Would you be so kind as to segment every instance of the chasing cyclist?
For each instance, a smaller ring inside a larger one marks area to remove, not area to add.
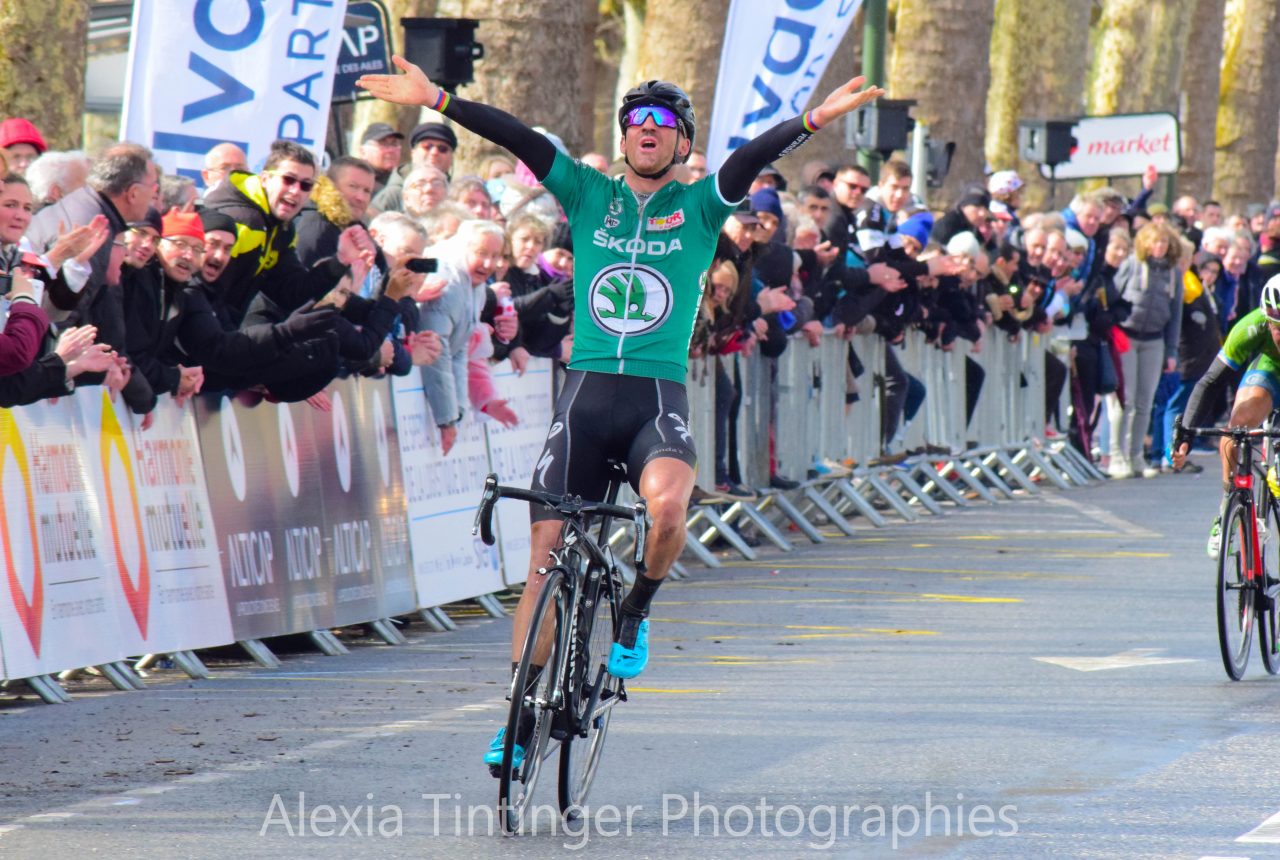
[[[368,75],[356,83],[384,101],[433,108],[461,126],[513,152],[559,201],[567,216],[573,240],[575,299],[573,357],[532,482],[532,489],[599,500],[606,491],[608,460],[625,462],[629,481],[646,502],[653,521],[647,552],[648,572],[638,578],[623,602],[618,637],[608,658],[608,672],[619,678],[635,678],[648,662],[649,603],[684,545],[687,506],[695,478],[695,451],[688,428],[687,357],[692,331],[720,230],[761,169],[806,141],[814,132],[885,93],[875,86],[859,91],[864,79],[858,76],[830,94],[818,108],[780,123],[731,153],[720,171],[688,185],[676,181],[673,168],[689,159],[696,133],[695,111],[681,88],[664,81],[645,81],[625,94],[618,115],[626,172],[613,179],[559,152],[549,139],[501,110],[444,93],[408,60],[392,59],[404,75]],[[547,563],[561,526],[557,513],[533,509],[530,573],[514,617],[512,655],[514,671],[543,579],[538,573]],[[484,759],[490,765],[501,764],[504,730],[500,730]],[[524,745],[516,743],[514,767],[520,767]],[[520,740],[534,729],[531,715]]]
[[[1257,427],[1270,415],[1275,405],[1280,403],[1280,276],[1274,276],[1263,286],[1259,307],[1236,322],[1211,366],[1194,388],[1181,421],[1175,427],[1172,458],[1175,468],[1180,469],[1185,462],[1189,448],[1189,439],[1182,427],[1201,427],[1203,421],[1213,418],[1212,413],[1222,394],[1239,379],[1239,386],[1227,426]],[[1237,456],[1234,442],[1225,436],[1219,441],[1224,489],[1229,491]],[[1217,557],[1221,542],[1221,517],[1214,519],[1207,547],[1208,555]]]

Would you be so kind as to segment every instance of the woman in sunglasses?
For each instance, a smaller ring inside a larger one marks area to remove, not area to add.
[[[624,600],[619,636],[609,659],[609,672],[622,679],[636,676],[648,661],[648,607],[655,591],[684,545],[686,508],[694,482],[695,453],[687,426],[688,406],[685,389],[688,349],[706,276],[720,230],[761,169],[806,141],[815,131],[883,94],[876,86],[860,91],[861,76],[834,91],[815,109],[780,123],[734,151],[720,170],[688,185],[677,182],[673,168],[688,159],[696,138],[696,120],[689,98],[679,87],[665,81],[648,81],[627,92],[619,109],[620,151],[626,166],[622,176],[608,177],[560,152],[549,139],[499,109],[449,95],[429,80],[418,67],[397,56],[393,59],[403,75],[366,75],[357,84],[390,103],[426,106],[514,154],[562,204],[573,237],[575,301],[573,356],[532,488],[558,494],[572,492],[594,500],[604,497],[607,459],[623,461],[633,487],[646,499],[653,522],[647,553],[648,569]],[[518,660],[530,616],[541,588],[538,570],[546,564],[560,527],[555,514],[537,510],[534,514],[530,575],[515,617],[512,658]],[[503,741],[499,736],[486,757],[487,763],[501,762]],[[522,739],[516,739],[519,759],[523,756]]]

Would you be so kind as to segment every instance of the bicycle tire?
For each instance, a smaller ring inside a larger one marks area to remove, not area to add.
[[[586,736],[571,734],[561,745],[558,790],[561,814],[572,817],[585,806],[586,799],[598,769],[613,710],[621,691],[622,682],[608,673],[606,668],[610,650],[616,634],[621,602],[621,583],[614,569],[600,579],[590,616],[579,617],[579,629],[590,629],[581,644],[582,650],[578,664],[579,680],[584,684],[576,691],[574,712],[575,722],[586,721]],[[612,697],[613,701],[593,719],[586,716],[587,707],[599,712],[601,703],[608,703]]]
[[[554,567],[547,572],[531,618],[518,667],[514,677],[501,766],[499,772],[499,790],[498,813],[504,835],[519,834],[524,814],[530,803],[550,738],[550,727],[555,715],[547,705],[560,669],[559,638],[557,634],[564,619],[567,590],[564,570]],[[535,728],[527,745],[522,765],[518,770],[512,767],[512,757],[525,702],[524,691],[530,675],[537,642],[541,636],[550,636],[551,648],[539,678],[532,692],[532,699],[545,703],[535,707]]]
[[[1232,680],[1240,680],[1248,663],[1255,618],[1255,591],[1247,577],[1249,567],[1251,524],[1247,521],[1250,513],[1237,497],[1228,501],[1221,523],[1221,544],[1218,560],[1217,595],[1217,611],[1220,648],[1224,669]]]
[[[1280,569],[1280,504],[1272,495],[1265,479],[1261,481],[1259,509],[1264,512],[1260,518],[1266,525],[1266,540],[1260,539],[1260,565],[1264,578],[1264,583]],[[1280,674],[1280,613],[1274,599],[1269,600],[1263,595],[1259,595],[1257,602],[1257,616],[1259,647],[1265,670],[1271,675]]]

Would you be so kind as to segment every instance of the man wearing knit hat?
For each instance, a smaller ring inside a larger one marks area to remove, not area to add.
[[[161,238],[156,255],[156,261],[127,274],[122,282],[126,331],[126,352],[137,372],[143,375],[156,393],[169,393],[181,404],[200,391],[203,381],[202,368],[168,364],[158,358],[165,317],[172,304],[174,293],[197,275],[203,256],[205,238],[199,215],[172,210],[162,219],[157,216]]]
[[[31,162],[48,149],[47,145],[40,132],[29,120],[22,118],[9,118],[0,123],[0,148],[3,148],[10,172],[24,175]]]
[[[200,276],[207,285],[215,283],[230,262],[230,254],[236,240],[236,222],[224,213],[213,210],[205,209],[199,213],[205,236],[205,254]]]

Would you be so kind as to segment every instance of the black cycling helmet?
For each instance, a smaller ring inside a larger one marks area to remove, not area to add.
[[[694,109],[688,95],[679,87],[667,81],[649,80],[631,89],[624,95],[618,114],[619,125],[625,135],[625,116],[634,107],[649,105],[654,105],[668,108],[675,114],[685,137],[689,140],[691,152],[696,133],[696,121]]]

